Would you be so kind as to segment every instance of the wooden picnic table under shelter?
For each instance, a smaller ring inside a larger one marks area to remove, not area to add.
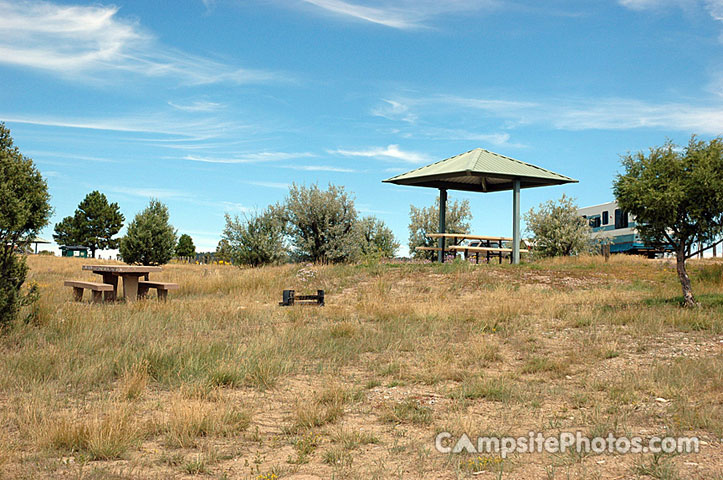
[[[430,233],[425,236],[434,239],[444,239],[453,242],[445,249],[455,252],[462,252],[467,260],[470,253],[475,253],[476,263],[479,263],[479,254],[482,253],[486,255],[486,259],[489,264],[491,255],[499,258],[501,264],[504,253],[512,253],[514,249],[504,247],[503,243],[512,243],[514,239],[509,237],[466,234],[464,233]],[[463,245],[464,240],[480,242],[478,246]],[[417,250],[430,250],[439,251],[439,247],[417,247]],[[529,252],[525,240],[520,241],[526,247],[520,249],[520,252]],[[499,246],[495,247],[491,243],[495,243]]]
[[[446,234],[446,215],[447,189],[486,193],[513,190],[513,216],[512,263],[519,263],[520,253],[520,189],[571,183],[578,183],[575,179],[508,157],[480,148],[469,151],[399,175],[382,181],[399,185],[418,186],[439,189],[439,234]],[[445,248],[445,235],[438,237],[438,260],[443,263]]]

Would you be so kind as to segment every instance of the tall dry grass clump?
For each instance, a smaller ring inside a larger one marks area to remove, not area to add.
[[[158,428],[163,432],[167,446],[182,448],[188,448],[196,446],[199,438],[206,437],[228,437],[235,436],[247,429],[250,423],[251,415],[249,410],[234,405],[229,402],[211,402],[185,399],[180,397],[172,400]]]
[[[38,446],[59,451],[64,455],[85,454],[91,459],[109,460],[120,458],[130,449],[140,444],[146,433],[146,425],[137,417],[137,412],[122,403],[107,403],[95,407],[92,412],[68,411],[57,413],[47,411],[40,413],[41,417],[31,415],[29,424],[23,426],[34,438]]]

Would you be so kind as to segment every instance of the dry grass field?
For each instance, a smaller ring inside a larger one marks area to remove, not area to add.
[[[245,270],[229,266],[169,265],[152,278],[181,284],[165,304],[153,300],[99,305],[71,302],[71,290],[62,286],[63,279],[94,277],[80,269],[87,260],[32,256],[30,280],[40,285],[41,299],[33,308],[31,320],[0,338],[0,446],[0,476],[10,478],[118,479],[122,478],[335,479],[526,479],[723,478],[723,262],[692,261],[690,269],[701,308],[688,311],[677,306],[679,288],[672,264],[627,257],[564,259],[522,265],[410,264],[368,264],[337,266],[288,266]],[[433,448],[436,433],[521,436],[537,430],[549,435],[579,430],[588,435],[695,435],[701,439],[700,453],[679,455],[620,454],[515,454],[503,459],[494,455],[442,454]],[[326,307],[278,307],[284,288],[305,292],[326,289]]]

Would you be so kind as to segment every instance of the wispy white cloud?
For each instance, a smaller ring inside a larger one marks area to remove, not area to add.
[[[238,154],[226,157],[214,157],[194,155],[187,155],[183,158],[186,160],[205,163],[232,164],[261,163],[264,162],[271,162],[303,158],[315,157],[315,155],[309,152],[301,152],[297,153],[289,152],[255,152],[251,153]]]
[[[117,160],[107,158],[73,154],[62,152],[41,151],[35,150],[30,150],[25,153],[29,156],[33,158],[37,161],[42,161],[47,158],[60,158],[93,162],[106,163],[118,163]]]
[[[424,137],[449,140],[466,140],[480,142],[497,146],[504,146],[518,148],[524,148],[527,146],[519,143],[510,142],[511,134],[507,132],[489,133],[482,133],[470,131],[463,129],[453,129],[438,127],[430,127],[419,130],[419,135]]]
[[[425,28],[428,19],[444,14],[483,9],[494,9],[501,3],[497,0],[379,0],[362,4],[342,0],[302,0],[306,3],[310,4],[333,14],[402,30]]]
[[[187,199],[191,197],[188,193],[180,190],[169,189],[150,187],[136,187],[114,186],[107,186],[102,189],[104,190],[116,193],[146,198],[169,199]]]
[[[688,131],[707,134],[720,134],[723,130],[723,105],[717,107],[705,106],[698,106],[676,103],[653,104],[635,100],[614,98],[601,100],[597,102],[581,102],[577,105],[573,104],[556,108],[550,113],[557,116],[547,119],[559,129],[572,130],[604,129],[613,130],[623,130],[639,128],[659,128],[680,131]]]
[[[269,188],[281,189],[288,190],[291,184],[287,183],[281,182],[257,181],[250,181],[245,183],[247,183],[251,185]]]
[[[220,203],[224,207],[224,211],[229,212],[238,212],[245,213],[253,210],[247,207],[242,204],[234,202],[225,201]]]
[[[618,3],[624,7],[634,10],[640,11],[649,10],[663,10],[667,8],[679,8],[685,11],[690,12],[694,11],[698,9],[704,9],[715,21],[723,22],[723,0],[618,0]]]
[[[285,168],[302,171],[314,171],[327,172],[350,173],[356,173],[359,171],[353,169],[340,167],[321,165],[286,165],[282,167]]]
[[[382,99],[382,104],[375,107],[371,110],[372,115],[382,117],[391,120],[401,120],[409,123],[413,123],[417,120],[417,116],[409,111],[409,106],[398,101],[386,99]]]
[[[160,114],[141,114],[123,117],[90,118],[86,117],[82,119],[40,115],[28,115],[0,114],[0,118],[7,123],[16,123],[51,127],[149,134],[160,134],[178,137],[170,139],[146,139],[146,141],[163,142],[196,141],[207,140],[216,136],[218,131],[228,131],[237,129],[242,127],[234,124],[212,120],[180,121],[176,118]]]
[[[492,119],[505,125],[505,132],[466,135],[467,130],[431,127],[416,129],[415,135],[440,135],[449,138],[472,139],[510,145],[508,133],[518,126],[532,124],[542,125],[561,130],[626,130],[640,128],[657,128],[678,131],[691,131],[703,134],[720,134],[723,130],[723,103],[702,104],[667,102],[656,103],[626,98],[573,98],[557,97],[533,102],[456,96],[452,95],[429,95],[415,99],[402,99],[409,105],[413,105],[418,117],[433,118],[441,112],[474,118],[474,111],[483,111],[487,120]]]
[[[228,201],[221,201],[205,198],[189,191],[174,189],[151,187],[119,186],[120,185],[108,185],[101,187],[102,190],[118,194],[148,199],[154,198],[168,202],[181,202],[210,209],[217,209],[219,216],[222,212],[233,213],[246,213],[253,210],[240,203]]]
[[[216,0],[202,0],[202,2],[207,9],[208,10],[210,10],[214,8],[216,4]]]
[[[430,161],[430,157],[424,154],[417,152],[400,150],[399,145],[392,144],[385,147],[374,147],[362,150],[350,150],[344,149],[330,150],[329,153],[352,157],[357,157],[378,158],[390,160],[400,160],[406,162],[415,164]]]
[[[691,3],[691,0],[618,0],[618,3],[623,6],[635,10],[641,10],[666,7],[673,5],[679,5],[683,3]]]
[[[723,0],[705,0],[706,7],[708,11],[712,18],[720,22],[723,22]]]
[[[187,112],[209,112],[218,110],[224,107],[224,105],[220,103],[216,102],[202,101],[195,101],[185,104],[177,103],[170,101],[167,104],[176,109]]]
[[[174,77],[182,83],[197,85],[222,82],[239,83],[261,83],[281,79],[276,73],[260,70],[238,68],[221,62],[166,47],[159,43],[135,21],[119,17],[119,8],[114,6],[64,5],[35,0],[0,0],[0,63],[9,64],[54,72],[60,76],[115,79],[118,72],[128,72],[148,77]]]
[[[512,142],[510,133],[505,131],[482,132],[468,129],[463,126],[450,127],[449,115],[453,115],[457,124],[467,116],[458,114],[478,110],[485,110],[487,119],[497,116],[504,118],[506,123],[510,123],[516,118],[515,122],[525,122],[526,112],[541,106],[535,102],[466,97],[448,94],[432,94],[415,98],[411,97],[385,98],[371,110],[370,114],[406,124],[391,132],[405,138],[427,138],[451,140],[466,140],[482,142],[494,145],[521,148],[525,145]],[[442,114],[443,121],[435,121]],[[474,119],[476,126],[480,120]],[[506,124],[502,128],[510,127]],[[496,131],[501,128],[496,126]]]
[[[539,102],[533,102],[523,101],[468,97],[446,94],[431,96],[428,100],[422,102],[451,105],[488,111],[493,113],[518,112],[539,106]]]

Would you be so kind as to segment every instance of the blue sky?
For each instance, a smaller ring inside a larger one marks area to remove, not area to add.
[[[619,167],[619,155],[663,143],[668,138],[684,144],[693,132],[706,139],[723,133],[723,0],[589,0],[585,1],[427,0],[196,0],[172,2],[127,1],[82,3],[0,0],[0,115],[23,153],[33,158],[48,180],[55,212],[53,223],[72,213],[85,194],[97,188],[118,204],[129,221],[153,196],[168,204],[175,228],[192,236],[200,251],[214,249],[224,225],[223,213],[242,214],[283,199],[289,183],[341,184],[354,193],[360,214],[374,214],[389,224],[402,244],[406,244],[409,205],[432,204],[436,191],[380,183],[385,178],[480,146],[581,180],[579,184],[522,191],[522,210],[567,193],[584,206],[612,200],[611,183]],[[478,234],[511,234],[511,193],[477,194],[450,192],[450,199],[470,199],[474,218],[471,229]],[[51,237],[52,224],[43,234]]]

